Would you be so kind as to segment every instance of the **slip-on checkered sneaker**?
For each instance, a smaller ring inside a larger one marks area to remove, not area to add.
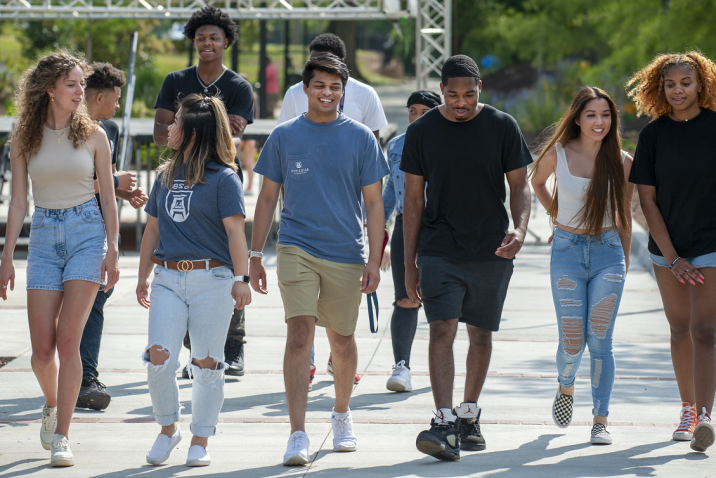
[[[562,394],[560,385],[558,389],[552,408],[552,414],[554,422],[559,428],[566,428],[571,424],[573,413],[573,396]]]
[[[606,426],[600,423],[598,423],[593,425],[590,442],[592,444],[600,444],[604,445],[608,444],[612,444],[612,439],[610,433],[607,431]]]

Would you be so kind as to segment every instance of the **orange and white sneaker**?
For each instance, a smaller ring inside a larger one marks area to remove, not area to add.
[[[711,424],[711,420],[710,416],[704,407],[702,407],[702,412],[698,417],[698,422],[694,430],[693,437],[691,441],[690,446],[694,451],[703,452],[715,442],[716,438],[716,432]]]
[[[695,404],[690,404],[687,402],[683,402],[682,405],[681,418],[679,426],[672,434],[672,439],[676,441],[690,441],[693,437],[693,433],[697,423],[697,418]]]

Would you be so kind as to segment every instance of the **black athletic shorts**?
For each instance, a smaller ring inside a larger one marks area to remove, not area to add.
[[[473,262],[428,256],[419,256],[417,262],[419,270],[419,280],[422,298],[428,322],[459,318],[459,321],[475,327],[491,331],[498,331],[505,298],[514,267],[512,260],[498,260]]]

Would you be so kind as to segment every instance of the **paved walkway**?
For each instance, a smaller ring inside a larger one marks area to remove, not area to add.
[[[688,444],[669,440],[679,414],[679,399],[669,356],[668,330],[657,288],[651,276],[636,263],[629,273],[616,331],[617,376],[611,410],[613,446],[598,447],[588,445],[591,403],[587,355],[577,381],[575,421],[567,431],[552,425],[550,411],[556,383],[554,356],[557,345],[556,323],[549,285],[549,250],[547,246],[527,245],[517,259],[499,333],[495,334],[494,352],[485,389],[480,401],[487,451],[465,453],[459,462],[443,463],[419,453],[414,446],[417,433],[428,426],[433,406],[427,367],[428,328],[422,313],[413,351],[413,392],[397,394],[384,389],[392,363],[389,325],[393,290],[389,274],[384,274],[378,293],[381,304],[380,333],[371,335],[363,302],[357,335],[361,381],[355,388],[351,405],[359,441],[358,452],[347,454],[332,453],[329,417],[333,399],[332,378],[324,373],[329,344],[319,328],[316,355],[319,372],[309,398],[307,431],[311,441],[311,466],[287,469],[280,464],[290,430],[281,373],[285,329],[275,273],[275,256],[269,257],[270,295],[263,297],[256,295],[247,312],[246,376],[227,379],[226,396],[217,435],[209,442],[213,463],[209,468],[191,469],[184,466],[189,437],[191,383],[180,379],[181,400],[185,408],[181,426],[186,437],[164,467],[150,467],[143,458],[159,430],[151,417],[151,406],[140,356],[146,344],[147,312],[135,303],[137,256],[121,257],[122,278],[106,308],[106,322],[100,362],[101,379],[114,399],[106,412],[77,410],[70,435],[77,466],[60,471],[49,468],[49,454],[40,447],[38,436],[43,397],[31,370],[24,287],[24,261],[17,261],[18,282],[10,300],[0,305],[0,356],[18,356],[0,371],[0,477],[32,476],[105,477],[147,476],[152,478],[201,475],[254,477],[287,476],[421,477],[478,476],[716,476],[708,455],[691,453]],[[463,389],[467,340],[465,329],[461,327],[455,346],[457,372],[454,400],[459,401]]]

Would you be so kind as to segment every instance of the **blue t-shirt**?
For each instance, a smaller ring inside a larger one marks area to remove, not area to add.
[[[279,230],[279,244],[296,246],[316,257],[339,263],[363,264],[367,261],[363,231],[361,187],[375,183],[388,174],[389,170],[377,140],[369,128],[341,114],[339,118],[329,123],[315,123],[301,115],[278,126],[272,131],[253,170],[273,181],[284,185],[285,195]]]
[[[237,174],[229,168],[213,161],[207,164],[204,175],[205,184],[198,183],[189,188],[184,183],[183,169],[176,177],[170,191],[161,185],[161,173],[155,181],[145,211],[150,215],[157,218],[160,237],[160,242],[154,254],[161,261],[171,261],[212,259],[234,270],[228,243],[228,237],[222,219],[235,215],[245,215],[245,209],[242,185]]]

